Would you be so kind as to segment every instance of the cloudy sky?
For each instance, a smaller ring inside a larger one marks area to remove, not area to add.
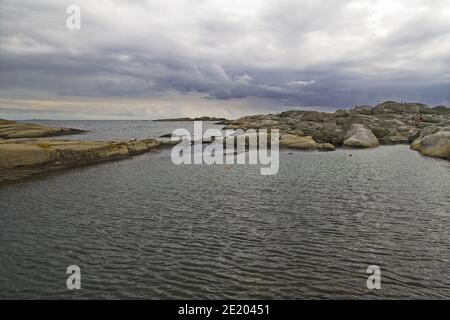
[[[168,1],[164,0],[130,1],[108,0],[91,1],[19,0],[0,0],[0,118],[111,119],[152,119],[166,117],[210,115],[215,116],[235,117],[247,114],[275,112],[291,109],[319,109],[328,110],[365,104],[374,104],[389,99],[424,102],[431,105],[450,104],[450,4],[448,0],[362,1],[262,0],[226,0]],[[71,3],[81,8],[81,30],[69,30],[66,26],[67,8]]]

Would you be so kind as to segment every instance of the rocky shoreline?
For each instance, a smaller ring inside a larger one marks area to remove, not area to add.
[[[85,133],[86,131],[77,129],[45,126],[18,122],[0,119],[0,184],[10,181],[20,180],[38,174],[97,163],[123,159],[159,148],[172,146],[174,142],[162,139],[149,139],[122,141],[94,141],[51,139],[47,137]]]
[[[12,180],[16,180],[28,177],[36,174],[102,162],[124,159],[129,157],[147,152],[161,146],[161,142],[154,139],[123,141],[85,141],[42,139],[13,139],[0,141],[0,183]]]
[[[332,151],[337,147],[362,148],[372,148],[380,145],[399,144],[410,144],[412,149],[418,151],[424,155],[448,159],[450,160],[450,108],[442,106],[431,108],[424,104],[418,103],[400,103],[393,101],[387,101],[373,107],[369,106],[363,106],[331,112],[307,111],[295,110],[282,112],[277,114],[257,115],[244,117],[231,121],[227,121],[224,129],[280,129],[280,146],[292,149]]]
[[[331,151],[339,147],[358,148],[373,148],[380,145],[399,144],[410,144],[410,148],[428,156],[442,158],[450,160],[450,109],[442,106],[431,108],[421,103],[402,103],[387,101],[374,107],[364,106],[348,110],[340,110],[330,113],[325,112],[293,110],[274,114],[248,116],[233,120],[220,119],[220,123],[225,125],[224,129],[278,129],[280,133],[280,147],[289,149]],[[0,119],[0,183],[7,181],[20,179],[40,173],[107,161],[123,159],[165,146],[172,146],[178,142],[161,139],[150,139],[123,141],[86,141],[47,139],[43,137],[82,133],[82,130],[66,128],[55,128],[31,124],[26,124]],[[195,119],[207,119],[211,121],[210,116]]]

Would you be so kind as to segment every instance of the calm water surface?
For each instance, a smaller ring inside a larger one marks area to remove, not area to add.
[[[340,150],[328,153],[281,151],[280,172],[273,176],[260,176],[258,166],[241,165],[228,168],[218,165],[173,165],[170,159],[170,150],[156,151],[122,161],[100,164],[53,174],[43,178],[0,186],[0,298],[243,298],[289,298],[450,298],[450,162],[423,157],[401,145],[365,150]],[[94,131],[83,135],[68,136],[74,139],[124,139],[156,136],[193,124],[140,121],[47,121],[46,124],[61,125]],[[380,265],[382,272],[382,288],[376,292],[366,289],[366,267],[372,264]],[[73,264],[80,265],[82,274],[82,290],[70,291],[66,288],[66,267]]]

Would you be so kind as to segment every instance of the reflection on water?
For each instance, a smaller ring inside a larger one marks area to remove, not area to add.
[[[273,176],[260,176],[259,166],[236,165],[226,170],[223,166],[192,165],[176,166],[171,163],[169,150],[153,152],[122,161],[101,164],[54,174],[44,178],[0,187],[0,298],[207,298],[450,298],[450,162],[420,156],[402,145],[365,150],[339,150],[335,152],[280,152],[280,172]],[[141,124],[130,121],[100,124],[93,121],[79,121],[77,125],[56,121],[50,123],[80,128],[95,127],[99,132],[84,135],[91,139],[136,138],[161,135],[185,124],[146,122]],[[80,265],[82,274],[82,290],[69,292],[66,287],[66,267],[72,264]],[[366,267],[372,264],[380,265],[382,272],[382,288],[378,292],[366,289]],[[110,137],[108,132],[113,126],[117,136]]]

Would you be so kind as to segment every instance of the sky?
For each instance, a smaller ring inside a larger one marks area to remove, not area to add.
[[[250,114],[272,113],[295,109],[328,111],[360,105],[375,105],[386,100],[421,102],[431,105],[450,105],[450,2],[446,0],[366,0],[350,1],[276,0],[196,0],[147,0],[122,1],[116,0],[81,1],[29,0],[0,0],[0,118],[19,119],[149,119],[205,115],[232,118]],[[66,24],[68,18],[67,7],[72,4],[80,8],[80,29],[69,29]]]

